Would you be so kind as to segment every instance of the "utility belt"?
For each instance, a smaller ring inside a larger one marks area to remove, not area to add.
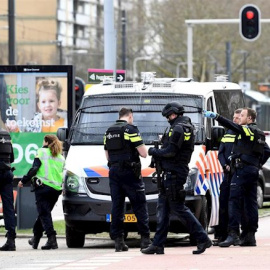
[[[172,181],[170,185],[165,188],[164,185],[165,184],[161,185],[161,193],[163,193],[166,197],[172,201],[185,202],[186,192],[184,189],[180,189],[179,186],[176,181],[178,173],[175,171],[165,170],[162,175],[162,180],[163,182],[167,180],[165,179],[169,176]]]
[[[234,158],[236,159],[232,160],[232,166],[236,169],[241,169],[245,167],[246,166],[254,166],[259,168],[259,165],[254,164],[244,161],[243,160],[239,158]]]
[[[132,169],[136,177],[140,177],[141,173],[141,163],[139,162],[132,162],[124,161],[120,161],[118,162],[112,162],[109,167],[119,167],[121,169],[127,168],[128,169]]]

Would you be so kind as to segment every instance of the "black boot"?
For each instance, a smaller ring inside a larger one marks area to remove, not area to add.
[[[238,234],[235,232],[233,231],[229,233],[228,236],[225,241],[219,243],[219,246],[222,247],[230,247],[231,245],[238,246],[240,245],[240,240]]]
[[[5,244],[0,248],[0,251],[15,251],[16,249],[15,243],[15,239],[10,237],[11,236],[7,236],[7,240]]]
[[[41,247],[42,250],[57,249],[58,247],[57,241],[56,239],[56,235],[52,235],[50,236],[49,236],[47,241],[45,245]]]
[[[248,232],[248,233],[240,238],[240,246],[256,246],[256,244],[255,233],[253,232]]]
[[[33,249],[37,249],[39,243],[41,238],[41,236],[37,236],[35,235],[30,239],[28,241],[29,245],[31,245]]]
[[[199,254],[203,253],[206,249],[206,248],[210,248],[212,245],[212,241],[208,238],[205,242],[199,243],[198,242],[197,249],[198,250],[195,250],[194,249],[193,254]]]
[[[143,249],[147,248],[148,247],[152,244],[152,241],[150,240],[150,236],[142,235],[141,238],[140,248]]]
[[[151,244],[150,246],[144,249],[141,249],[141,252],[144,254],[164,254],[164,247],[156,246]]]
[[[124,240],[124,236],[119,236],[121,237],[117,237],[115,240],[115,252],[128,251],[128,247],[125,243]]]

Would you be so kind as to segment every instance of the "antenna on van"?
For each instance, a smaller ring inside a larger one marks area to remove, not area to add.
[[[156,74],[156,72],[141,72],[141,76],[143,85],[142,90],[146,90],[148,86],[154,82]]]

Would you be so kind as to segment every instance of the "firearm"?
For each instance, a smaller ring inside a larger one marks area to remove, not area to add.
[[[162,169],[160,161],[157,159],[156,159],[152,156],[151,162],[149,166],[149,167],[157,169],[155,173],[157,178],[157,184],[158,190],[160,193],[161,189],[161,179]],[[154,140],[153,143],[155,148],[158,149],[159,149],[159,142],[158,140]]]

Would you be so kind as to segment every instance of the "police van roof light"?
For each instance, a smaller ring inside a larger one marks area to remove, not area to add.
[[[113,76],[103,76],[102,84],[105,85],[112,85],[114,83],[114,79]]]
[[[141,72],[141,76],[143,84],[150,84],[154,82],[156,74],[156,72]]]
[[[215,74],[215,82],[228,82],[228,75],[226,74]]]

